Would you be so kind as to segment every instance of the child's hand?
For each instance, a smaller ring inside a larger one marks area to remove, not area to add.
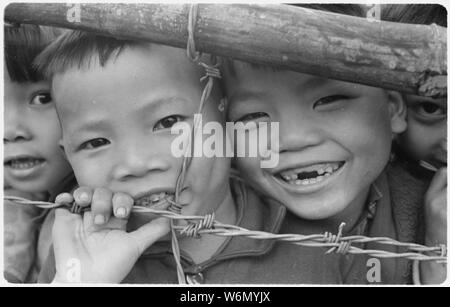
[[[447,183],[447,168],[441,168],[435,175],[425,195],[424,213],[425,217],[425,239],[427,244],[431,245],[446,244],[447,240],[446,234],[447,234],[447,221],[446,205]]]
[[[123,193],[115,193],[103,188],[92,190],[88,188],[80,188],[75,191],[73,196],[66,193],[59,195],[56,200],[57,203],[70,203],[74,201],[81,206],[91,205],[91,211],[85,212],[83,216],[71,213],[64,209],[57,209],[55,215],[55,221],[53,229],[53,235],[56,266],[55,282],[119,283],[126,277],[142,253],[151,245],[170,231],[169,222],[166,218],[158,218],[142,226],[134,232],[126,233],[126,226],[133,202],[132,198],[128,195]]]
[[[447,219],[446,206],[447,184],[447,168],[442,168],[435,174],[428,190],[425,195],[424,213],[425,217],[425,244],[428,246],[435,246],[441,244],[447,244]],[[441,283],[446,279],[446,266],[443,264],[437,263],[433,261],[426,261],[421,263],[421,282],[434,284]]]

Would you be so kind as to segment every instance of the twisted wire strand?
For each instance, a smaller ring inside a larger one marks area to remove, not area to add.
[[[189,60],[204,68],[206,74],[200,80],[200,82],[207,81],[202,93],[197,113],[202,115],[204,106],[210,95],[214,84],[214,78],[221,78],[219,67],[220,63],[217,59],[213,65],[206,64],[200,60],[202,54],[196,50],[194,35],[198,12],[198,4],[191,4],[189,9],[187,31],[188,29],[188,39],[186,48],[187,56]],[[191,133],[191,137],[184,156],[181,168],[176,181],[175,190],[175,202],[172,202],[169,208],[170,211],[176,214],[181,214],[182,207],[186,204],[181,204],[179,200],[181,191],[183,190],[188,170],[192,161],[196,135],[200,124],[194,115],[194,121]],[[177,237],[175,232],[176,226],[171,219],[172,248],[177,268],[178,279],[180,284],[185,284],[186,280],[181,263],[180,251]],[[214,215],[212,219],[205,217],[205,223],[199,223],[189,224],[184,231],[184,235],[198,236],[198,232],[210,224],[212,225],[214,219]],[[187,153],[191,151],[190,155]]]
[[[151,213],[174,220],[185,220],[194,223],[203,221],[202,227],[198,226],[198,230],[194,233],[196,236],[206,234],[229,237],[237,236],[260,240],[276,240],[307,247],[321,247],[330,249],[334,248],[333,252],[346,252],[350,254],[363,254],[380,258],[404,258],[412,260],[425,261],[436,261],[446,263],[447,250],[446,245],[442,244],[434,247],[430,247],[414,243],[401,242],[387,237],[343,236],[334,235],[330,233],[306,235],[296,234],[277,234],[261,231],[250,230],[236,225],[224,224],[215,220],[213,216],[208,217],[192,215],[182,215],[171,211],[157,210],[140,206],[135,206],[131,209],[133,213]],[[5,196],[3,199],[13,201],[20,205],[34,205],[41,208],[49,209],[68,206],[64,204],[56,204],[48,202],[36,201],[30,201],[23,198],[11,196]],[[365,249],[354,246],[356,244],[362,244],[371,242],[402,247],[410,251],[397,253],[381,250],[369,249]],[[181,234],[185,235],[190,232],[187,227],[192,228],[189,223],[188,226],[180,226],[174,225],[174,230]],[[435,254],[426,256],[425,252]],[[334,237],[333,241],[329,239]]]

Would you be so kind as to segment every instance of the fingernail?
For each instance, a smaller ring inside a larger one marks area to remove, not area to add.
[[[126,208],[122,207],[119,207],[116,211],[116,216],[119,217],[125,217],[126,215]]]
[[[89,197],[87,193],[82,193],[80,196],[80,200],[83,201],[88,201],[89,199]]]
[[[94,223],[97,225],[99,225],[104,224],[105,220],[104,216],[102,215],[96,215],[94,219]]]

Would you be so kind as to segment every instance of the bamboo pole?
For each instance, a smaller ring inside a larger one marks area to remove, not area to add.
[[[335,79],[391,89],[425,96],[444,97],[447,93],[446,29],[438,26],[412,25],[375,21],[285,5],[227,4],[200,4],[195,31],[196,48],[200,51],[254,63],[264,64]],[[5,18],[6,22],[47,25],[84,30],[117,37],[143,40],[182,48],[186,48],[189,4],[80,4],[79,20],[74,19],[75,4],[55,4],[12,3],[5,8]]]

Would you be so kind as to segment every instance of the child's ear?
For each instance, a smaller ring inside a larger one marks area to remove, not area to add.
[[[388,105],[389,111],[391,124],[391,128],[393,133],[397,134],[401,133],[405,131],[407,127],[406,114],[407,110],[405,101],[402,94],[395,91],[387,91],[388,99],[389,107]]]
[[[60,148],[63,155],[66,160],[67,160],[67,158],[64,147],[62,138],[61,140],[58,141],[59,148]]]

